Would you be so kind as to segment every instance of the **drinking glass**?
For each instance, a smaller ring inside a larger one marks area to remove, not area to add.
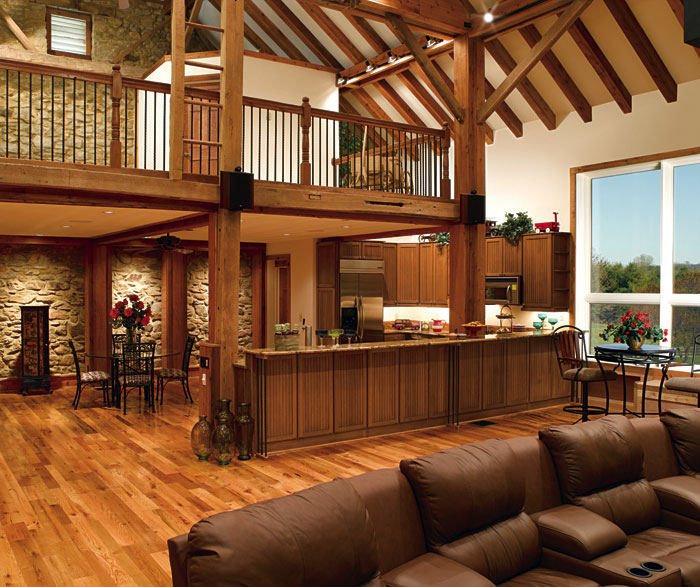
[[[546,321],[547,317],[547,313],[541,312],[537,314],[539,319],[543,324]]]
[[[339,346],[338,342],[338,338],[344,333],[344,329],[332,329],[328,331],[328,333],[331,337],[333,342],[333,347],[337,347]]]
[[[542,329],[543,323],[542,321],[534,321],[533,324],[536,330],[535,334],[540,334]]]
[[[552,330],[554,330],[554,327],[558,322],[559,321],[557,317],[552,317],[548,318],[548,321],[551,326]]]
[[[328,337],[328,330],[323,330],[317,329],[316,331],[315,329],[315,334],[320,338],[320,342],[319,347],[324,347],[323,340],[327,335]]]

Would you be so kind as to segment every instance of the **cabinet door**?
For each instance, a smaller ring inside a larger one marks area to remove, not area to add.
[[[397,244],[397,304],[418,304],[419,300],[419,257],[418,244]]]
[[[504,240],[503,247],[503,275],[522,275],[522,239],[518,239],[518,244],[514,245]]]
[[[362,243],[358,241],[349,241],[347,242],[342,242],[339,247],[341,259],[362,259]]]
[[[432,305],[434,302],[434,244],[419,244],[419,303],[422,305]]]
[[[541,309],[546,309],[551,306],[552,270],[551,235],[543,234],[522,236],[523,246],[523,305]]]
[[[504,254],[504,239],[501,237],[486,238],[486,247],[485,274],[488,276],[497,276],[502,275],[504,262],[503,256]]]
[[[397,290],[397,245],[393,243],[383,243],[384,274],[384,285],[383,294],[385,306],[392,306],[396,304]]]
[[[338,305],[336,292],[336,288],[317,288],[317,324],[316,328],[326,330],[338,327]]]
[[[529,398],[529,378],[530,348],[529,341],[526,337],[521,339],[513,340],[508,341],[507,350],[506,379],[506,399],[508,407],[527,403]]]
[[[505,375],[506,359],[506,343],[503,341],[495,341],[483,345],[483,360],[482,364],[483,372],[483,398],[482,403],[483,409],[502,407],[506,405],[506,379]]]
[[[332,242],[317,243],[316,251],[317,257],[317,287],[322,287],[335,288],[338,274],[337,259],[337,244]]]
[[[428,377],[429,373],[428,346],[419,346],[421,347],[405,348],[399,349],[400,364],[399,383],[400,408],[399,413],[400,422],[424,420],[428,418],[429,392],[430,387]]]
[[[371,241],[367,242],[361,242],[362,252],[362,258],[369,260],[374,259],[379,260],[383,259],[383,243],[378,241]]]
[[[449,246],[442,246],[434,245],[434,304],[444,306],[448,305],[449,289]]]
[[[399,349],[388,349],[373,350],[368,353],[367,366],[367,427],[373,427],[399,423]]]

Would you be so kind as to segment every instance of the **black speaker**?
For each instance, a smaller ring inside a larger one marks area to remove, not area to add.
[[[220,207],[225,209],[234,210],[243,210],[252,208],[254,199],[254,177],[252,173],[246,173],[241,171],[239,167],[234,171],[220,171]]]
[[[700,3],[696,0],[686,0],[684,3],[684,39],[685,43],[700,47]]]
[[[485,223],[485,196],[472,193],[470,194],[461,194],[461,219],[463,223],[469,225]]]

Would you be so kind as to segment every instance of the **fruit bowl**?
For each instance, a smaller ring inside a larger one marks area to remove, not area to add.
[[[477,324],[470,323],[462,325],[467,332],[469,337],[477,337],[481,330],[486,326],[483,324]]]

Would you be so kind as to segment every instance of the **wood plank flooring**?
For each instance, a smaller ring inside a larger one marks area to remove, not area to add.
[[[74,388],[66,386],[50,395],[22,396],[14,394],[0,394],[0,585],[109,587],[115,585],[162,586],[171,585],[166,539],[187,532],[191,525],[206,515],[287,494],[338,477],[347,477],[380,468],[397,466],[402,458],[421,455],[466,442],[531,434],[550,424],[571,422],[575,419],[557,407],[493,419],[496,425],[481,428],[464,423],[459,429],[447,426],[276,454],[224,467],[195,460],[189,445],[189,432],[197,418],[195,378],[191,381],[195,404],[186,403],[179,387],[172,383],[166,390],[165,402],[155,415],[145,410],[137,395],[130,396],[127,415],[101,406],[101,392],[84,391],[79,410],[70,408]]]

